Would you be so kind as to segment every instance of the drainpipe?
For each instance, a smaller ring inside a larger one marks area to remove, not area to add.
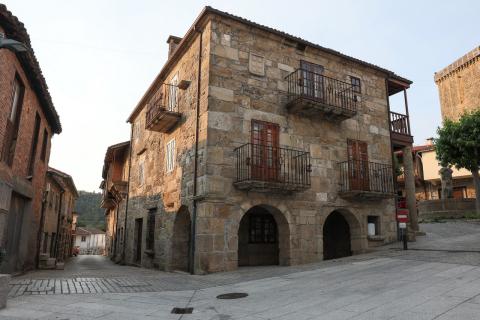
[[[122,254],[121,263],[124,264],[126,263],[125,259],[126,255],[127,231],[127,225],[129,198],[130,185],[131,173],[132,158],[133,140],[133,128],[134,126],[132,122],[131,129],[130,141],[129,152],[129,166],[128,170],[127,189],[126,204],[125,213],[125,217],[123,235],[123,250]]]
[[[203,30],[196,25],[194,27],[194,31],[199,34],[198,68],[197,83],[197,90],[196,113],[196,119],[195,142],[194,165],[193,190],[193,203],[192,222],[191,226],[190,247],[189,269],[191,274],[194,274],[195,270],[196,232],[197,202],[197,188],[198,166],[198,152],[199,126],[200,106],[201,84],[201,75],[202,53],[202,46]]]
[[[56,233],[55,238],[54,253],[56,260],[58,257],[58,252],[57,252],[59,248],[58,249],[59,242],[58,244],[59,237],[60,225],[62,208],[65,191],[61,191],[59,205],[58,212]]]
[[[37,248],[35,264],[36,262],[36,268],[39,268],[39,259],[41,247],[41,241],[44,230],[45,212],[46,203],[47,201],[48,191],[44,191],[42,197],[41,216],[40,221],[40,225],[39,230],[37,236]]]

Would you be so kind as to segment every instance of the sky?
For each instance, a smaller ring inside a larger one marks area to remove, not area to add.
[[[280,30],[388,69],[413,81],[408,96],[411,125],[416,144],[423,144],[426,138],[433,136],[441,121],[438,93],[433,78],[434,72],[438,71],[480,44],[480,29],[477,24],[480,1],[388,1],[380,0],[290,1],[276,0],[222,1],[86,0],[78,1],[56,0],[3,0],[7,7],[26,27],[62,123],[63,132],[53,138],[50,165],[72,175],[79,190],[98,191],[105,152],[107,146],[129,140],[130,128],[126,120],[167,59],[168,47],[166,41],[169,35],[183,36],[206,4],[219,9]],[[396,98],[391,102],[393,110],[403,112],[401,100]]]

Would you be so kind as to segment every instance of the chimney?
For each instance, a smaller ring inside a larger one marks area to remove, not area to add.
[[[426,140],[426,145],[432,146],[434,144],[433,142],[434,138],[432,137],[428,138]]]
[[[175,51],[179,43],[181,42],[182,38],[170,35],[167,40],[167,42],[169,45],[168,58],[170,58]]]

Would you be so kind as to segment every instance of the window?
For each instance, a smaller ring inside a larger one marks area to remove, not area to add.
[[[277,231],[276,224],[272,215],[266,214],[257,214],[250,216],[250,226],[249,243],[277,243]]]
[[[356,77],[350,76],[351,84],[354,92],[359,93],[361,93],[361,81],[360,79]]]
[[[13,164],[13,161],[18,134],[20,119],[21,112],[23,103],[24,87],[17,75],[14,81],[13,85],[12,96],[12,101],[10,113],[8,120],[7,118],[5,137],[2,153],[2,160],[10,166]]]
[[[166,150],[166,168],[167,172],[172,172],[175,166],[175,139],[174,139],[167,143]]]
[[[380,230],[379,217],[377,216],[368,216],[367,218],[368,236],[375,236],[380,234]]]
[[[81,242],[86,242],[86,236],[81,236]]]
[[[279,137],[279,133],[280,129],[278,124],[256,120],[252,120],[251,129],[252,155],[252,168],[251,174],[254,179],[265,181],[274,181],[278,180],[280,172],[280,160]]]
[[[42,148],[41,153],[41,160],[44,161],[45,161],[46,157],[47,146],[48,142],[48,133],[46,129],[44,129],[43,136]]]
[[[156,210],[149,210],[148,214],[147,225],[146,250],[154,250],[154,246],[155,226],[155,216]]]
[[[144,183],[144,163],[142,160],[139,164],[138,180],[139,184],[139,185],[143,185]]]
[[[31,150],[30,154],[28,171],[28,175],[31,176],[33,175],[36,156],[37,147],[38,143],[38,139],[40,128],[40,117],[38,113],[37,112],[35,119],[35,125],[33,134],[32,139]]]

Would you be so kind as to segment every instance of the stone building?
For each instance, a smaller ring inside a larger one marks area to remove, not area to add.
[[[245,265],[293,265],[346,256],[366,251],[371,247],[396,240],[397,235],[392,164],[393,151],[405,150],[407,201],[410,208],[415,209],[415,193],[411,146],[413,138],[410,132],[406,91],[412,82],[385,69],[285,33],[206,6],[183,38],[169,37],[169,58],[128,119],[132,126],[131,147],[131,168],[129,176],[125,236],[125,263],[147,267],[203,273],[232,270]],[[406,114],[390,112],[389,95],[404,94]],[[376,231],[367,236],[367,224],[373,224]],[[415,216],[411,216],[412,230],[416,229]]]
[[[79,250],[79,254],[105,255],[105,232],[101,230],[95,228],[77,227],[75,235],[74,244]]]
[[[38,62],[31,47],[29,36],[23,24],[4,5],[0,3],[0,144],[0,250],[7,255],[0,267],[0,272],[5,273],[19,272],[35,267],[38,258],[40,237],[40,229],[46,176],[51,146],[50,142],[52,135],[61,133],[61,125]],[[17,46],[5,47],[4,42],[18,41]]]
[[[480,47],[475,48],[440,71],[435,73],[434,78],[435,82],[438,86],[442,117],[445,119],[458,120],[464,112],[476,110],[480,108]]]
[[[43,215],[43,222],[41,227],[40,258],[40,268],[54,268],[57,264],[62,263],[72,254],[73,238],[72,238],[74,214],[75,202],[78,197],[78,193],[75,186],[73,179],[70,175],[50,167],[47,172],[45,200]]]
[[[103,191],[102,198],[101,207],[105,209],[105,224],[106,228],[105,237],[105,253],[111,257],[115,261],[121,261],[123,253],[123,238],[125,223],[125,217],[129,158],[129,151],[130,141],[117,144],[108,147],[105,157],[102,173],[102,182],[100,187]]]
[[[434,75],[434,79],[439,91],[441,110],[443,119],[449,119],[455,121],[459,119],[463,113],[480,109],[480,46],[472,50],[443,69]],[[454,175],[457,189],[462,188],[465,190],[456,192],[458,196],[461,191],[467,197],[475,198],[476,196],[472,174],[463,169],[461,170],[454,170]],[[435,158],[436,155],[434,149],[431,152],[432,159],[427,163],[431,179],[437,180],[438,174],[438,163]]]

